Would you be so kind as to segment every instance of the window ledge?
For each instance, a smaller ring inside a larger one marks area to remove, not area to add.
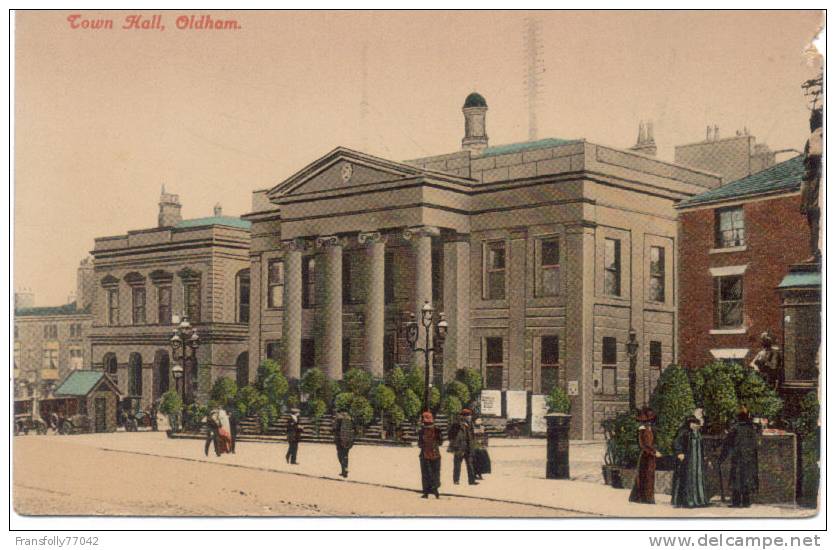
[[[747,330],[744,326],[740,328],[718,329],[712,329],[708,332],[713,335],[719,335],[746,334]]]
[[[709,250],[709,254],[731,253],[736,252],[742,252],[747,251],[748,248],[747,245],[740,245],[742,246],[737,246],[721,248],[713,248]]]

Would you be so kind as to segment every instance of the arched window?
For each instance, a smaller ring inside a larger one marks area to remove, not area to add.
[[[106,374],[110,377],[112,381],[118,385],[118,364],[116,355],[113,353],[106,353],[103,359],[103,369]]]
[[[142,396],[142,356],[138,353],[131,353],[129,358],[128,373],[128,394],[131,396]]]
[[[250,315],[250,269],[245,269],[238,272],[236,276],[237,300],[237,322],[242,323],[248,323]]]
[[[164,350],[157,350],[155,357],[154,372],[156,392],[154,398],[157,398],[169,390],[170,384],[170,362],[168,352]]]
[[[243,352],[236,358],[236,383],[239,388],[243,388],[249,384],[248,352]]]

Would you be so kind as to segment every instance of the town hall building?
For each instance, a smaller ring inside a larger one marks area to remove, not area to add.
[[[278,359],[290,378],[299,378],[308,368],[317,367],[336,380],[350,367],[365,367],[378,377],[396,365],[423,365],[423,358],[411,353],[403,329],[404,322],[427,301],[445,313],[450,327],[444,349],[435,362],[432,379],[436,385],[450,379],[459,367],[479,368],[487,388],[547,393],[557,384],[566,389],[572,402],[572,438],[601,437],[601,420],[627,409],[633,391],[636,404],[646,403],[662,369],[677,358],[677,202],[721,185],[721,176],[654,158],[642,151],[611,148],[582,140],[549,139],[490,147],[486,130],[487,102],[475,92],[464,103],[465,133],[461,151],[398,163],[339,146],[271,188],[253,193],[250,250],[249,379],[263,358]],[[626,343],[633,328],[639,348],[632,385]]]

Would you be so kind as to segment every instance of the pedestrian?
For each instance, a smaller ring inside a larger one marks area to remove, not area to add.
[[[210,446],[211,444],[217,457],[220,456],[220,452],[218,440],[218,426],[216,417],[211,413],[214,411],[210,411],[201,421],[206,424],[207,430],[204,451],[205,456],[208,456]]]
[[[422,482],[422,498],[428,498],[429,494],[434,494],[437,499],[439,498],[441,458],[439,448],[443,438],[441,430],[435,425],[433,416],[430,411],[423,411],[422,416],[422,426],[418,433],[419,458]]]
[[[473,458],[473,464],[475,479],[479,480],[483,480],[483,474],[487,474],[491,473],[491,460],[487,449],[488,445],[488,434],[481,418],[474,419]]]
[[[290,409],[290,414],[287,423],[287,432],[288,450],[286,454],[286,462],[294,465],[298,464],[297,460],[297,456],[299,444],[303,430],[299,423],[299,416],[300,410],[295,407]]]
[[[340,411],[335,415],[334,430],[334,435],[338,458],[341,468],[341,477],[348,478],[349,452],[354,443],[355,431],[353,420],[345,411]]]
[[[228,453],[231,452],[232,446],[232,430],[229,416],[225,410],[219,407],[215,411],[218,426],[217,433],[218,446],[220,454]]]
[[[741,407],[736,421],[732,426],[725,439],[719,461],[722,465],[726,458],[731,457],[731,465],[729,482],[732,492],[732,502],[731,507],[743,507],[747,508],[751,506],[751,496],[757,492],[759,484],[758,471],[758,427],[753,423],[746,407]]]
[[[60,422],[60,418],[56,411],[52,411],[49,416],[49,427],[53,430],[55,434],[59,433]]]
[[[459,484],[461,472],[461,463],[465,463],[468,480],[469,485],[478,485],[475,476],[472,457],[473,453],[473,429],[471,421],[471,411],[465,408],[461,412],[458,421],[451,429],[452,433],[450,443],[450,448],[454,455],[453,480],[454,484]]]
[[[644,407],[639,413],[638,418],[639,424],[637,437],[640,449],[640,453],[636,478],[628,500],[632,502],[651,504],[655,504],[655,479],[656,459],[663,455],[655,448],[653,427],[656,417],[654,411],[648,407]]]
[[[239,431],[239,416],[237,411],[234,407],[229,406],[225,410],[229,419],[230,429],[230,453],[235,454],[237,438]]]
[[[697,417],[692,415],[686,419],[676,436],[673,445],[676,458],[673,474],[672,491],[672,504],[676,507],[692,508],[708,506],[709,502],[705,488],[705,481],[703,443],[700,431],[701,423]]]
[[[159,401],[155,400],[152,404],[150,409],[150,413],[151,427],[154,432],[158,431],[158,423]]]

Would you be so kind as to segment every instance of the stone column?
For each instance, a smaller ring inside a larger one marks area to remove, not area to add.
[[[439,236],[439,231],[436,227],[419,227],[409,228],[403,233],[406,239],[413,243],[415,254],[415,301],[414,310],[419,327],[418,346],[423,348],[426,344],[426,332],[421,322],[421,309],[426,301],[433,303],[432,286],[432,236]],[[423,353],[415,353],[412,365],[423,370],[426,366]],[[429,344],[432,345],[432,339]]]
[[[366,245],[366,274],[365,331],[365,360],[366,368],[376,377],[383,377],[384,347],[385,291],[385,239],[380,232],[359,233],[358,242]]]
[[[291,379],[301,379],[302,304],[302,261],[301,257],[304,244],[300,241],[286,241],[281,244],[284,251],[284,281],[282,339],[284,358],[284,368],[287,377]]]
[[[342,379],[342,244],[340,238],[336,236],[317,237],[316,246],[324,249],[324,303],[320,312],[323,317],[322,352],[322,365],[329,379],[337,380]]]
[[[443,257],[444,265],[444,308],[449,324],[448,334],[444,347],[444,382],[450,381],[453,377],[456,369],[470,368],[469,349],[470,323],[470,244],[468,235],[458,235],[444,243]]]

